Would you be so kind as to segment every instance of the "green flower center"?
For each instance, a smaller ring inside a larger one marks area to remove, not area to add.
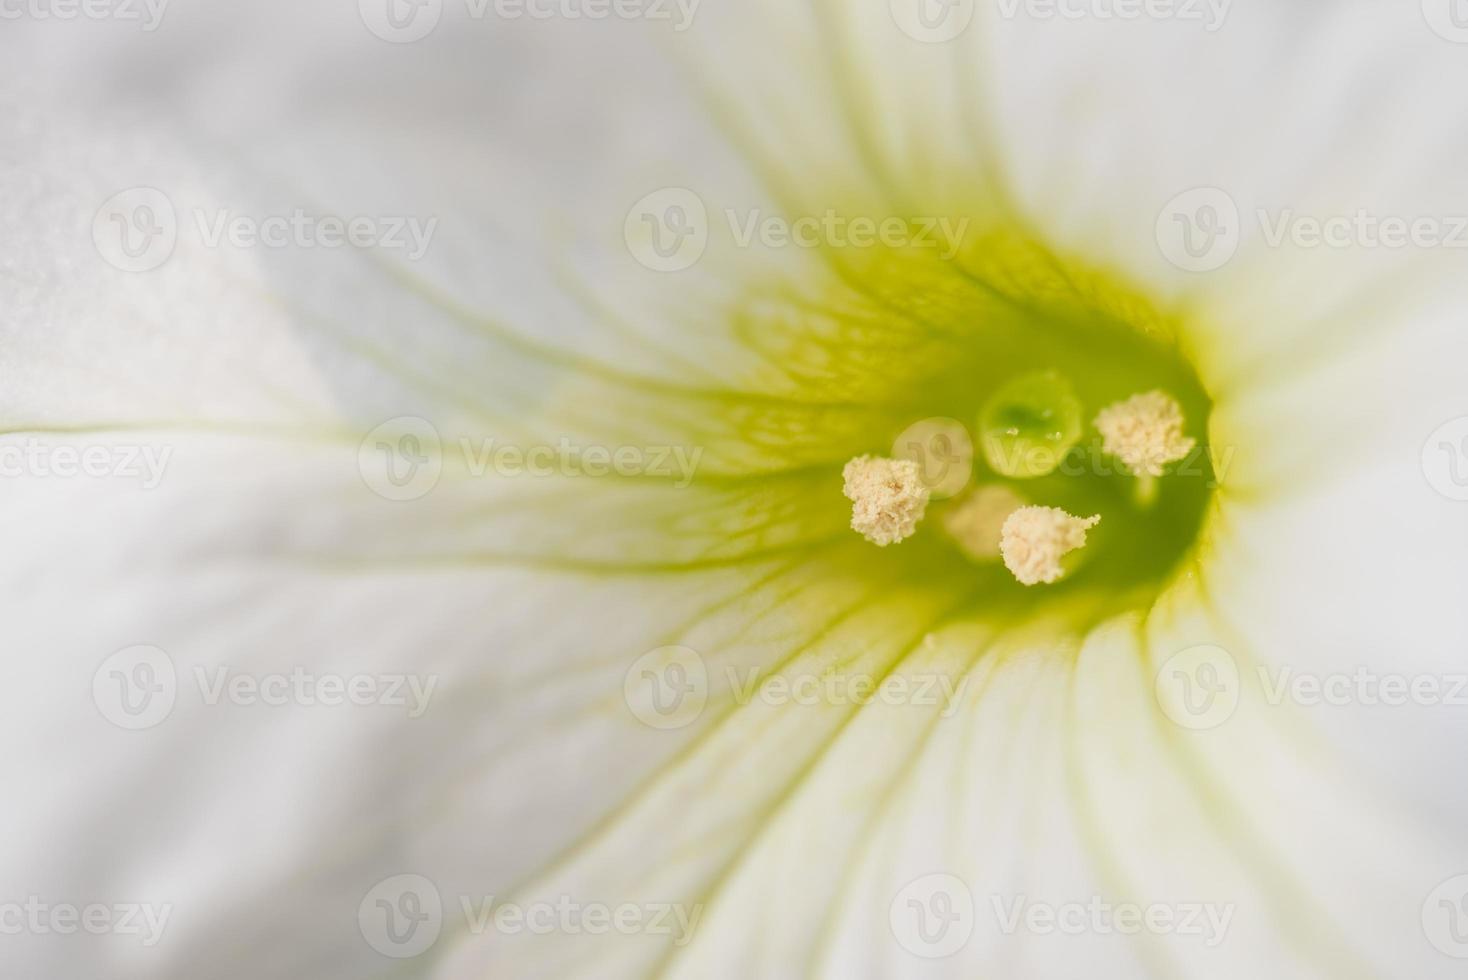
[[[752,568],[756,583],[785,563],[817,571],[824,582],[891,603],[927,598],[953,615],[1040,621],[1069,632],[1128,611],[1147,608],[1199,553],[1217,487],[1208,435],[1212,404],[1188,348],[1184,316],[1161,308],[1119,276],[1053,253],[1030,234],[1007,225],[968,237],[950,253],[916,248],[822,248],[791,279],[740,288],[734,301],[692,303],[710,319],[687,321],[700,343],[729,341],[692,359],[670,349],[666,374],[656,378],[579,360],[553,402],[563,423],[592,429],[614,424],[621,440],[654,446],[668,442],[699,464],[692,482],[632,477],[602,495],[620,518],[590,534],[556,525],[573,559],[589,567],[659,571],[735,565]],[[1002,518],[1024,507],[1077,518],[1080,527],[1060,528],[1056,540],[1085,542],[1063,557],[1061,574],[1024,585],[1000,558]],[[868,495],[905,493],[899,466],[917,465],[928,497],[917,510],[889,511]],[[1184,454],[1147,455],[1152,444]],[[832,611],[815,603],[816,618]]]
[[[945,585],[972,580],[984,605],[1067,603],[1079,596],[1095,597],[1102,616],[1148,606],[1197,551],[1216,484],[1208,431],[1211,401],[1185,348],[1181,317],[1164,313],[1118,278],[1059,258],[1026,238],[998,233],[973,242],[947,264],[912,255],[888,255],[858,264],[843,260],[844,277],[898,324],[890,328],[891,358],[876,369],[867,363],[850,373],[850,389],[883,404],[884,425],[868,431],[854,453],[914,461],[933,496],[914,532],[893,547],[870,548],[866,560],[877,565],[900,564],[902,579]],[[1082,536],[1086,544],[1065,556],[1063,578],[1029,588],[973,545],[975,537],[998,534],[994,509],[1007,500],[1102,520]],[[832,491],[831,507],[847,503]]]

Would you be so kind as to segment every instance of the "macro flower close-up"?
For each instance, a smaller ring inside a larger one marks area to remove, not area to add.
[[[494,978],[1447,979],[1468,966],[1468,649],[1462,624],[1468,562],[1468,11],[1459,0],[162,0],[0,0],[0,564],[9,641],[0,691],[0,974],[6,977],[435,980]]]

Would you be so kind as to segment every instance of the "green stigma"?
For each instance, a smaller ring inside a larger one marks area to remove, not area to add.
[[[979,414],[978,429],[985,460],[996,473],[1014,479],[1033,479],[1049,475],[1058,469],[1065,456],[1082,438],[1085,425],[1083,405],[1069,381],[1056,371],[1041,371],[1023,375],[1003,385],[988,398]]]

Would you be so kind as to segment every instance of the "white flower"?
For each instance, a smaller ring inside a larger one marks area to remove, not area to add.
[[[1462,257],[1452,249],[1360,241],[1367,218],[1449,222],[1462,211],[1464,55],[1410,5],[1368,10],[1239,4],[1214,31],[1188,18],[1038,17],[1032,5],[951,5],[973,18],[940,44],[901,3],[705,1],[687,23],[504,16],[502,8],[430,3],[385,21],[363,4],[176,5],[153,32],[95,17],[7,24],[0,284],[5,656],[0,928],[16,975],[191,977],[615,976],[1450,977],[1468,951],[1460,741],[1466,510],[1422,473],[1427,437],[1467,411]],[[840,469],[853,456],[902,456],[896,435],[923,418],[977,417],[986,392],[1029,370],[1063,372],[1089,411],[1154,388],[1178,399],[1207,464],[1138,504],[1080,443],[1081,474],[1048,463],[1022,489],[1033,505],[1101,516],[1079,572],[1029,590],[955,550],[936,514],[896,547],[876,549],[851,532]],[[90,904],[102,939],[64,928]]]

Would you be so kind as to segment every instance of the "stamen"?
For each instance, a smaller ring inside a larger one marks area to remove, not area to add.
[[[843,469],[844,495],[853,502],[852,528],[880,547],[899,542],[911,536],[924,515],[931,491],[923,483],[918,463],[907,460],[895,460],[864,455],[850,460]]]
[[[977,488],[943,514],[943,526],[960,549],[973,560],[980,562],[996,561],[1000,559],[1002,530],[1008,516],[1028,504],[1027,500],[1006,485],[992,484]]]
[[[1131,474],[1140,477],[1161,477],[1166,464],[1184,458],[1194,448],[1195,440],[1183,435],[1184,416],[1178,403],[1164,391],[1156,390],[1133,396],[1104,408],[1095,419],[1095,425],[1103,438],[1103,451],[1118,458]]]
[[[1101,522],[1100,515],[1080,519],[1056,507],[1028,506],[1012,512],[1003,524],[1000,547],[1005,566],[1026,586],[1057,581],[1066,574],[1060,560],[1066,555],[1085,546],[1088,529]]]

